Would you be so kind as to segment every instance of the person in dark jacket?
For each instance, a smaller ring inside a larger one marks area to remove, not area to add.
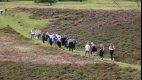
[[[103,43],[101,43],[100,46],[100,57],[102,61],[103,59],[104,49],[105,49],[103,45]]]
[[[46,39],[46,36],[44,32],[42,34],[42,38],[43,44]]]
[[[91,43],[91,55],[96,56],[97,49],[96,45],[92,42]]]
[[[72,50],[73,53],[74,47],[73,39],[68,39],[68,47],[70,52]]]
[[[67,35],[64,34],[65,42],[65,47],[68,48],[67,43],[67,37],[68,39]]]
[[[61,35],[61,40],[63,51],[66,45],[66,39],[64,34],[62,37]]]
[[[74,51],[76,49],[75,45],[76,47],[76,39],[72,39],[73,41],[73,47]]]
[[[46,40],[48,44],[50,40],[50,39],[49,35],[51,35],[47,32],[46,31],[45,38],[45,42]]]

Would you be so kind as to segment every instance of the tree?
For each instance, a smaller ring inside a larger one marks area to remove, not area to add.
[[[79,1],[82,2],[82,0]]]
[[[48,0],[48,1],[52,7],[52,3],[55,3],[56,0]]]
[[[118,7],[121,7],[118,1],[119,0],[113,0],[114,3],[117,4]]]
[[[35,3],[50,3],[51,7],[52,5],[52,3],[56,3],[58,1],[56,0],[35,0]]]
[[[141,1],[142,0],[132,0],[132,1],[137,3],[138,7],[140,7]]]

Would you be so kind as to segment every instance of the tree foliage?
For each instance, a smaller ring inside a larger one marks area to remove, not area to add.
[[[60,1],[78,1],[82,2],[83,1],[88,1],[86,0],[57,0]]]
[[[130,0],[137,3],[138,7],[140,7],[141,1],[142,0]]]
[[[121,7],[118,0],[113,0],[113,3],[117,4],[118,7]]]
[[[51,7],[52,5],[52,3],[56,3],[58,1],[56,0],[35,0],[35,3],[50,3]]]

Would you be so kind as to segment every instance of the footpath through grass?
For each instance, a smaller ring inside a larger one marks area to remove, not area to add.
[[[30,30],[30,26],[29,28],[26,27],[26,30],[25,27],[21,25],[20,27],[20,25],[16,20],[15,18],[9,15],[0,15],[0,28],[3,28],[7,26],[8,25],[10,25],[14,30],[18,32],[22,35],[26,37],[30,38],[30,34],[28,33],[28,28]],[[105,58],[105,55],[104,58],[104,62],[111,63],[115,63],[120,66],[124,68],[125,67],[129,67],[137,69],[139,69],[140,71],[141,67],[140,65],[134,65],[126,63],[114,61],[110,61],[109,58]],[[76,50],[74,53],[74,54],[78,54],[82,56],[84,56],[84,50],[78,49],[80,50]],[[44,43],[43,45],[41,41],[35,40],[35,41],[40,43],[41,46],[50,46],[45,44]],[[99,55],[98,57],[99,53],[96,57],[90,57],[93,58],[96,60],[100,60]],[[68,49],[64,50],[67,51],[68,51]]]

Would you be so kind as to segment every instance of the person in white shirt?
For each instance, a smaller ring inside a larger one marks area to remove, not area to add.
[[[3,9],[0,8],[0,14],[2,14],[3,10]]]
[[[104,49],[105,49],[103,45],[103,43],[101,43],[100,46],[100,57],[102,61],[103,59]]]
[[[61,36],[62,35],[58,34],[56,35],[58,39],[57,41],[57,45],[60,49],[61,47]]]
[[[35,34],[33,29],[31,29],[31,39],[34,39],[34,34]]]
[[[51,32],[50,34],[48,33],[49,38],[49,42],[52,47],[53,41],[53,34]]]
[[[89,57],[90,57],[90,48],[91,48],[89,44],[89,42],[87,42],[87,44],[85,46],[85,57],[87,52]]]
[[[114,60],[113,55],[115,48],[113,43],[110,43],[109,49],[110,51],[110,60]]]

